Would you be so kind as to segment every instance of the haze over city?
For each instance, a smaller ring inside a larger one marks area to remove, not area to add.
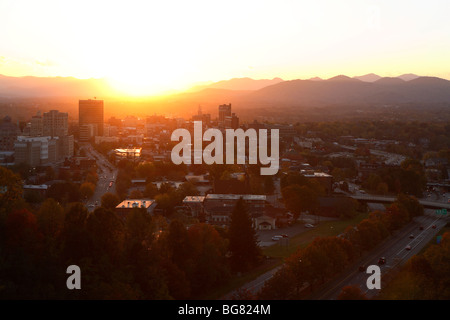
[[[319,77],[325,79],[342,74],[352,77],[372,73],[385,77],[392,77],[407,73],[450,79],[449,61],[450,45],[445,39],[450,38],[450,26],[447,15],[449,4],[445,1],[366,1],[229,1],[225,2],[205,1],[130,1],[125,4],[117,1],[3,1],[0,5],[0,29],[8,31],[1,34],[0,75],[15,76],[105,78],[119,93],[136,96],[165,93],[186,89],[198,84],[244,77],[256,79],[271,79],[277,77],[287,80]]]

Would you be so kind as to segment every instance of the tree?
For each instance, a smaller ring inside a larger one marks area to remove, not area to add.
[[[403,194],[399,194],[395,203],[406,210],[408,213],[410,218],[420,216],[424,214],[424,209],[423,207],[417,199],[416,197]]]
[[[68,263],[78,264],[82,258],[88,255],[90,240],[90,236],[86,228],[86,223],[88,215],[88,211],[82,203],[71,203],[66,210],[63,232],[62,236],[64,257]]]
[[[136,168],[136,170],[138,177],[147,179],[151,179],[155,174],[155,167],[153,164],[153,163],[146,162],[146,163],[139,164]]]
[[[387,228],[392,231],[398,229],[410,220],[409,214],[408,213],[406,209],[402,206],[400,206],[396,203],[392,203],[386,210],[387,222]]]
[[[8,213],[20,202],[23,192],[22,187],[22,183],[19,175],[16,174],[10,170],[0,166],[0,215]]]
[[[54,179],[56,175],[54,169],[50,166],[46,168],[45,177],[46,180],[49,181]]]
[[[248,271],[259,262],[261,255],[260,249],[257,243],[257,236],[250,217],[244,200],[241,197],[237,202],[231,216],[231,221],[229,231],[229,249],[231,253],[231,267],[233,271]]]
[[[94,184],[89,182],[84,182],[80,187],[80,193],[82,198],[86,198],[88,199],[92,197],[94,195],[95,191],[95,186]]]
[[[282,267],[279,271],[274,274],[270,279],[266,281],[262,289],[258,293],[258,299],[265,300],[282,300],[295,299],[296,297],[295,285],[296,283],[294,276],[286,267]]]
[[[363,293],[359,287],[352,285],[348,285],[350,286],[345,286],[342,290],[337,299],[340,300],[367,300],[367,296]]]
[[[167,242],[168,252],[172,261],[181,269],[185,269],[187,261],[191,256],[192,254],[192,249],[191,249],[187,231],[183,223],[178,220],[174,220],[170,223],[167,238]]]
[[[78,185],[73,183],[67,182],[62,183],[56,183],[50,186],[47,193],[47,197],[52,198],[61,203],[65,204],[71,202],[76,202],[80,200],[80,189]]]
[[[152,184],[151,182],[147,184],[145,188],[144,195],[145,197],[153,199],[158,193],[159,192],[157,187],[153,182]]]
[[[136,189],[135,189],[131,191],[129,197],[131,199],[141,199],[143,196],[142,192],[140,190]]]
[[[194,294],[202,293],[215,287],[225,282],[229,276],[229,269],[226,257],[227,249],[227,243],[211,225],[203,223],[198,223],[191,226],[188,231],[189,248],[191,248],[189,256],[193,262],[192,272],[188,272],[188,276],[191,281],[191,287]]]
[[[306,211],[313,212],[318,208],[319,204],[318,193],[309,186],[290,185],[282,189],[283,198],[285,202],[286,208],[290,210],[294,214],[294,218],[297,219],[300,215],[302,211]]]
[[[47,198],[42,204],[37,214],[37,223],[40,231],[47,239],[51,239],[55,242],[63,230],[65,216],[64,209],[59,203],[52,198]]]
[[[98,176],[96,172],[95,171],[93,172],[89,172],[86,177],[86,182],[90,182],[91,183],[95,186],[97,184],[98,180]]]
[[[114,209],[120,202],[120,200],[117,195],[109,192],[107,193],[105,193],[101,198],[101,206],[106,209]]]
[[[381,182],[377,185],[376,190],[376,191],[378,194],[385,195],[387,194],[389,190],[388,186],[385,182]]]
[[[94,212],[89,215],[86,222],[86,230],[91,236],[91,249],[90,253],[92,258],[97,259],[105,255],[112,261],[117,261],[121,254],[122,253],[124,237],[124,228],[123,223],[119,218],[114,211],[101,207],[94,209]]]

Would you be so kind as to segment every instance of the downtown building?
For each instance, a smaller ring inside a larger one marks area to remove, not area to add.
[[[27,130],[21,136],[17,136],[14,146],[15,163],[18,164],[24,163],[33,166],[38,166],[53,165],[60,161],[73,156],[74,152],[74,139],[73,135],[68,135],[68,113],[63,113],[56,110],[52,110],[44,113],[41,117],[40,113],[33,116]]]
[[[232,116],[231,111],[231,104],[232,103],[228,104],[219,105],[218,111],[219,115],[218,120],[219,127],[224,127],[225,125],[225,121],[226,117],[230,117]]]
[[[103,136],[104,130],[104,125],[103,121],[104,117],[104,100],[94,100],[90,99],[88,100],[79,100],[79,140],[83,142],[87,142],[92,138],[96,136]]]

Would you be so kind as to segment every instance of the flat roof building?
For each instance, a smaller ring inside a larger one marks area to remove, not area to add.
[[[85,134],[81,134],[82,127],[86,125],[94,125],[94,131],[93,136],[103,136],[104,104],[103,100],[94,100],[88,99],[90,100],[79,100],[79,117],[80,137],[80,141],[86,141],[87,136]]]

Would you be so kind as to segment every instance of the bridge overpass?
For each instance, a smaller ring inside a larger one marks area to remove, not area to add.
[[[377,203],[390,203],[394,202],[398,198],[390,196],[367,195],[351,195],[350,197],[356,200],[364,202]],[[439,202],[426,200],[418,200],[421,205],[425,208],[436,209],[445,209],[450,210],[450,204],[448,203]]]

